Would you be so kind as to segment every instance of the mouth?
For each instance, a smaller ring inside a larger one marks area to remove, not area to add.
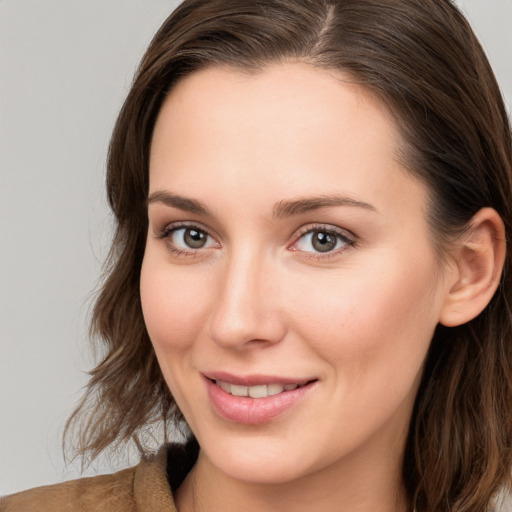
[[[222,372],[213,374],[203,375],[207,388],[209,398],[213,408],[219,416],[228,421],[240,424],[263,424],[276,418],[291,409],[296,407],[317,387],[318,379],[305,379],[281,378],[269,376],[256,376],[238,377]]]
[[[233,384],[222,380],[208,379],[227,393],[237,397],[248,397],[258,399],[278,395],[284,392],[293,391],[301,387],[307,386],[309,384],[315,382],[315,380],[311,380],[304,383],[294,383],[286,384],[272,383],[248,386],[237,384]]]

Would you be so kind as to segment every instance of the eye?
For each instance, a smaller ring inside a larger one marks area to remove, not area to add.
[[[207,246],[210,237],[205,231],[191,227],[185,227],[183,228],[175,229],[170,236],[172,243],[178,247],[185,249],[200,249]]]
[[[348,246],[352,246],[355,245],[355,241],[344,233],[334,227],[324,228],[319,227],[308,230],[299,236],[297,240],[290,249],[304,252],[321,254],[335,252],[342,250]]]
[[[179,225],[166,227],[158,238],[164,239],[172,252],[182,254],[193,253],[196,251],[213,247],[218,247],[219,245],[213,237],[209,235],[207,231],[195,225]]]

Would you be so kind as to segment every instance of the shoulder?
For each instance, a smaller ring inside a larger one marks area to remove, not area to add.
[[[0,500],[0,512],[91,512],[95,511],[110,512],[161,512],[171,512],[176,511],[166,475],[166,459],[167,453],[165,447],[160,450],[158,454],[150,459],[141,461],[137,466],[108,475],[103,475],[70,481],[59,484],[35,488],[5,497]]]
[[[105,475],[69,481],[59,484],[35,488],[6,497],[2,499],[0,508],[1,512],[22,511],[56,512],[87,511],[96,510],[99,503],[103,503],[106,509],[132,511],[130,507],[125,506],[133,502],[132,493],[135,467],[109,475]]]

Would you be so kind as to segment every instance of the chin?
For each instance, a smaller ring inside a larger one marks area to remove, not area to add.
[[[274,485],[285,484],[298,479],[306,474],[305,468],[297,467],[296,461],[282,460],[276,462],[273,457],[255,457],[255,462],[247,461],[232,460],[220,461],[218,469],[231,478],[240,481],[253,484],[270,485]]]
[[[291,446],[282,435],[274,438],[257,435],[249,439],[237,439],[233,436],[224,442],[217,442],[211,448],[207,443],[202,446],[203,453],[212,465],[229,477],[237,480],[255,484],[282,484],[293,481],[314,471],[314,461],[308,462],[310,458],[305,450],[301,450],[299,446]]]

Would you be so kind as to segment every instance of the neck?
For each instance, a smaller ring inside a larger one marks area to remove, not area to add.
[[[238,512],[242,509],[246,512],[308,512],[312,510],[319,512],[392,512],[404,512],[408,510],[405,492],[402,485],[401,468],[401,457],[391,468],[389,458],[375,458],[372,464],[361,464],[356,455],[347,458],[343,464],[337,464],[289,482],[265,484],[237,480],[219,471],[201,451],[198,460],[177,493],[176,500],[179,512]]]

